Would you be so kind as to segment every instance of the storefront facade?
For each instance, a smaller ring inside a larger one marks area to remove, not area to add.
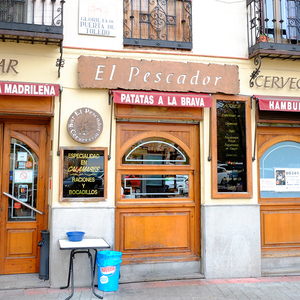
[[[249,83],[249,77],[256,67],[236,38],[228,49],[218,48],[214,41],[199,45],[204,33],[194,32],[193,51],[182,49],[171,50],[122,46],[122,39],[123,23],[116,21],[126,17],[118,1],[112,1],[114,14],[107,13],[107,17],[117,28],[108,35],[82,31],[87,22],[79,13],[78,5],[88,4],[81,0],[76,7],[69,3],[65,3],[65,16],[70,22],[66,24],[63,50],[53,46],[1,42],[3,54],[0,79],[0,118],[2,147],[0,179],[2,183],[1,199],[0,274],[38,273],[40,230],[50,230],[50,255],[49,274],[51,287],[58,287],[66,283],[69,260],[69,252],[60,250],[58,240],[66,237],[66,231],[83,230],[87,238],[103,237],[113,249],[123,253],[120,280],[124,282],[156,279],[256,277],[285,271],[285,266],[277,271],[276,264],[289,265],[298,261],[299,235],[294,229],[298,227],[298,148],[299,138],[297,117],[299,89],[297,63],[263,58],[259,74]],[[90,271],[84,257],[77,256],[75,267],[75,286],[86,286],[90,284]],[[25,209],[5,194],[30,202],[38,212]],[[194,19],[193,28],[203,27],[206,19]],[[246,8],[232,4],[235,12],[246,15]],[[54,63],[61,54],[66,64],[57,68]],[[192,11],[201,11],[203,4],[196,2]],[[289,186],[284,190],[283,177],[289,177]],[[208,3],[213,8],[222,16],[224,10]],[[244,32],[242,27],[234,33],[243,38]],[[19,241],[26,241],[20,249]]]

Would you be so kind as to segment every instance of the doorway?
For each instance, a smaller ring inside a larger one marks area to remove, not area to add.
[[[0,120],[0,179],[1,185],[0,190],[1,200],[0,223],[0,274],[10,274],[35,273],[39,271],[39,254],[38,243],[40,240],[40,231],[47,228],[47,184],[48,172],[46,171],[48,166],[48,147],[47,120],[35,125],[35,120],[27,120],[20,121],[18,117],[18,121],[10,120]]]
[[[116,164],[116,250],[121,251],[123,264],[162,261],[174,262],[185,261],[197,261],[200,257],[200,201],[199,146],[199,125],[191,124],[173,124],[133,123],[117,122]]]
[[[259,169],[259,202],[261,206],[261,235],[262,257],[277,257],[300,256],[300,158],[300,136],[299,128],[286,128],[258,127],[258,147]]]

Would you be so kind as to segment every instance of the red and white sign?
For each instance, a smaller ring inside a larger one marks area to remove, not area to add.
[[[33,171],[29,170],[15,170],[14,173],[14,179],[15,183],[31,183],[33,180]]]
[[[48,84],[30,83],[16,82],[12,82],[0,81],[0,95],[6,95],[27,96],[40,96],[38,97],[58,96],[59,94],[59,85],[57,84]]]
[[[116,271],[116,266],[107,266],[105,267],[101,267],[100,270],[101,268],[101,273],[104,275],[108,275],[106,276],[113,275]]]
[[[209,94],[187,93],[174,93],[164,92],[144,92],[116,90],[112,91],[114,99],[114,103],[135,105],[154,106],[182,107],[198,107],[196,108],[211,107],[212,105],[211,97]]]
[[[277,111],[298,112],[300,112],[300,98],[279,97],[263,96],[255,96],[259,101],[259,110],[276,111]]]

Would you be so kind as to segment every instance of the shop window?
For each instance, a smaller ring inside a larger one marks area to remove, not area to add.
[[[107,155],[107,148],[89,148],[79,149],[73,148],[71,149],[62,149],[61,154],[61,159],[62,163],[61,170],[61,180],[60,197],[61,201],[98,201],[106,199]]]
[[[213,96],[212,117],[212,197],[215,198],[235,198],[252,197],[252,174],[251,151],[251,130],[250,115],[251,109],[250,102],[250,98],[245,97],[225,96]]]
[[[260,159],[260,198],[300,198],[300,144],[292,141],[283,141],[272,146],[264,153]]]
[[[124,25],[123,29],[124,39],[124,45],[157,47],[163,47],[177,49],[192,49],[192,0],[123,0],[124,18]]]
[[[149,138],[141,140],[133,145],[127,150],[122,159],[122,164],[144,164],[175,165],[189,165],[189,158],[183,149],[175,143],[167,139],[154,137],[156,138]]]
[[[122,184],[122,197],[126,199],[130,199],[135,198],[135,199],[148,198],[188,198],[189,194],[189,176],[181,174],[179,175],[151,175],[153,174],[141,175],[134,174],[128,175],[122,175],[121,186]]]

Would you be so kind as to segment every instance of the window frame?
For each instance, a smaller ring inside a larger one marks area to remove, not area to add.
[[[131,6],[131,9],[136,3],[138,4],[142,1],[142,5],[148,5],[150,0],[127,0],[123,0],[123,45],[126,46],[151,47],[166,48],[186,50],[192,50],[192,23],[192,0],[174,0],[175,6],[175,11],[177,8],[177,3],[182,2],[184,8],[185,3],[189,3],[190,7],[189,16],[189,24],[179,29],[182,33],[182,41],[177,41],[175,36],[175,40],[150,39],[151,32],[148,28],[148,38],[141,38],[141,24],[150,22],[149,23],[148,27],[151,28],[151,22],[143,19],[143,15],[152,15],[148,10],[148,14],[143,13],[141,17],[141,10],[138,11],[139,16],[139,20],[137,21],[139,26],[136,31],[139,32],[140,37],[134,37],[132,36],[134,32],[133,27],[134,29],[133,21],[134,17],[132,14],[126,19],[127,7]],[[187,21],[183,18],[182,22],[175,22],[175,28],[180,23],[185,25]],[[189,33],[185,33],[185,28],[189,28]],[[126,32],[129,32],[131,36],[130,37],[126,36]],[[185,37],[189,37],[189,41],[184,41]],[[178,30],[175,29],[175,35],[177,34]],[[170,17],[174,17],[170,15],[167,15],[167,18]],[[168,24],[164,26],[169,26],[173,24]],[[177,19],[178,13],[175,16]],[[169,30],[167,28],[167,33]],[[156,31],[159,32],[159,30]]]
[[[218,199],[241,198],[253,198],[252,160],[251,153],[252,155],[251,130],[251,98],[243,96],[216,95],[212,95],[211,122],[211,147],[212,151],[211,156],[211,188],[212,198]],[[245,102],[245,125],[246,130],[245,134],[246,146],[246,153],[247,175],[247,192],[218,192],[218,188],[217,159],[218,158],[217,153],[217,101],[236,101]]]

